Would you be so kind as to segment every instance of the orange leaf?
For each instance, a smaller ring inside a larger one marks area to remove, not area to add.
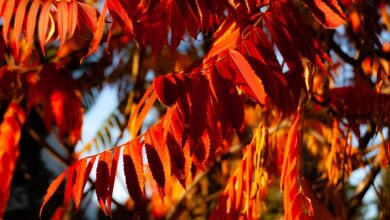
[[[0,0],[0,15],[2,11],[2,10],[5,0]]]
[[[76,176],[75,177],[76,171],[75,169],[76,167],[80,161],[78,161],[75,165],[70,167],[69,169],[69,173],[66,184],[65,188],[64,199],[64,203],[63,201],[64,207],[65,208],[67,208],[70,202],[72,194],[72,189],[75,182]]]
[[[79,210],[80,204],[80,202],[82,198],[84,186],[84,181],[86,174],[87,158],[84,158],[77,163],[76,172],[77,175],[75,179],[75,184],[73,187],[73,197],[75,204],[77,210]]]
[[[240,30],[237,26],[237,25],[234,21],[234,19],[228,19],[220,26],[214,35],[215,40],[216,39],[208,53],[207,57],[211,57],[220,55],[222,51],[228,50],[232,50],[236,46],[237,42],[240,37]]]
[[[51,184],[47,190],[47,192],[43,200],[40,210],[40,215],[41,217],[42,213],[44,207],[49,200],[54,194],[55,192],[63,181],[66,175],[68,174],[69,170],[66,170],[66,171],[60,174]]]
[[[57,6],[57,19],[58,31],[60,38],[60,47],[62,47],[65,42],[68,30],[68,20],[69,10],[67,1],[62,1],[64,0],[60,1],[59,2]]]
[[[122,19],[123,23],[125,26],[124,28],[128,33],[133,34],[133,26],[132,21],[129,17],[126,11],[119,0],[109,0],[108,2],[110,10],[111,13],[115,13],[116,14]]]
[[[3,120],[0,125],[0,174],[1,178],[0,193],[0,219],[3,215],[9,198],[11,185],[14,171],[16,167],[19,154],[19,148],[18,144],[21,136],[21,126],[24,124],[25,118],[24,110],[16,103],[12,102],[8,106],[7,110],[3,116]]]
[[[127,127],[130,131],[131,130],[132,122],[137,116],[137,115],[141,108],[145,103],[146,101],[151,95],[154,91],[154,87],[150,86],[145,92],[143,95],[143,96],[139,102],[138,102],[136,107],[132,114],[131,114]]]
[[[106,15],[107,7],[107,0],[105,0],[104,3],[101,13],[97,22],[97,27],[94,33],[94,36],[92,41],[89,47],[88,52],[81,60],[80,63],[87,57],[91,55],[98,47],[100,43],[103,33],[104,27],[104,23]]]
[[[97,14],[96,10],[91,6],[84,3],[78,2],[77,3],[79,7],[80,5],[79,10],[80,10],[79,13],[83,20],[86,24],[89,29],[93,32],[95,32],[97,28],[97,20],[98,22]]]
[[[257,76],[253,69],[243,55],[238,52],[233,50],[229,52],[229,56],[232,60],[235,65],[246,81],[248,85],[252,90],[256,96],[257,100],[260,104],[265,104],[265,98],[266,96],[262,82]]]
[[[46,39],[46,34],[47,36],[49,18],[50,14],[51,0],[47,0],[43,5],[40,13],[38,25],[38,36],[42,52],[45,54],[44,46]]]
[[[156,95],[157,94],[153,93],[152,94],[145,104],[145,105],[139,115],[136,120],[135,127],[135,131],[134,129],[133,135],[137,135],[140,130],[143,123],[146,117],[150,110],[153,106],[154,103],[156,99]]]
[[[68,26],[68,38],[71,38],[73,35],[75,31],[77,24],[78,6],[76,1],[71,1],[68,6],[69,7]]]
[[[126,184],[128,191],[136,206],[139,211],[144,212],[146,199],[144,191],[144,181],[143,166],[142,145],[136,140],[134,140],[125,145],[123,156],[123,163],[124,171],[126,179]]]
[[[14,27],[14,39],[15,43],[16,53],[19,54],[20,35],[21,34],[24,18],[26,8],[28,1],[29,0],[21,0],[18,5],[17,8],[15,16]]]
[[[118,160],[120,153],[121,148],[117,147],[114,151],[114,155],[112,159],[110,174],[110,179],[108,187],[107,202],[108,207],[108,211],[110,214],[111,216],[111,205],[112,195],[114,187],[116,176],[118,161]]]
[[[302,0],[303,3],[309,8],[311,12],[320,24],[321,23],[324,27],[329,28],[336,28],[341,25],[346,23],[346,17],[341,8],[337,0]]]
[[[40,0],[33,0],[30,8],[29,11],[27,19],[26,42],[30,50],[31,46],[32,47],[34,39],[34,34],[36,23],[38,10],[40,5]]]
[[[16,0],[8,0],[6,4],[4,13],[3,14],[3,38],[5,43],[8,44],[8,32],[14,9],[15,1]]]

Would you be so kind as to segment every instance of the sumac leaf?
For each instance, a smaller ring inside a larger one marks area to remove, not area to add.
[[[142,151],[142,147],[139,142],[135,140],[136,141],[132,141],[125,145],[124,149],[123,158],[123,164],[124,172],[126,179],[126,184],[128,191],[136,206],[139,211],[144,212],[146,207],[146,199],[144,191],[144,181],[143,170]]]
[[[51,184],[47,190],[47,192],[43,200],[40,210],[40,215],[41,217],[42,213],[44,207],[50,199],[54,194],[55,192],[63,181],[65,177],[68,173],[69,170],[66,170],[66,171],[60,174]]]
[[[155,148],[149,144],[145,143],[145,145],[146,153],[150,169],[153,177],[157,183],[161,188],[164,188],[166,182],[164,172],[164,167],[162,161],[161,161],[157,152]]]
[[[341,8],[337,0],[301,0],[310,10],[313,15],[317,20],[320,23],[325,27],[328,28],[336,28],[341,25],[346,23],[346,17]]]
[[[98,200],[99,204],[105,215],[108,215],[105,204],[106,202],[108,192],[110,173],[111,158],[111,154],[109,151],[105,151],[100,155],[99,159],[96,172],[96,193]]]
[[[167,106],[172,106],[176,101],[178,96],[178,92],[177,85],[175,78],[174,78],[172,73],[171,73],[164,75],[160,76],[155,79],[154,78],[153,84],[156,94],[161,103],[162,103]]]
[[[114,187],[116,176],[117,169],[119,156],[120,156],[120,152],[121,148],[120,149],[119,147],[114,150],[114,155],[112,159],[111,167],[110,172],[110,177],[109,181],[107,199],[108,211],[110,214],[111,216],[111,205],[112,195]]]
[[[8,32],[10,25],[13,13],[14,12],[15,0],[9,0],[6,2],[5,9],[5,10],[2,15],[3,19],[3,28],[2,32],[4,41],[7,45],[8,41]]]

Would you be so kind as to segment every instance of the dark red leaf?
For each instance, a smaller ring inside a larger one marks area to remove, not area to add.
[[[177,100],[178,94],[177,84],[175,78],[174,78],[172,73],[171,73],[160,76],[154,79],[153,83],[154,89],[156,92],[157,97],[159,98],[160,102],[167,106],[171,106],[171,105],[175,104],[176,100]]]
[[[144,191],[144,180],[143,171],[142,152],[142,148],[141,144],[137,141],[132,141],[125,145],[123,156],[123,163],[124,171],[126,179],[126,185],[129,193],[131,197],[135,203],[137,208],[141,213],[145,211],[146,205],[146,199]]]
[[[98,200],[99,204],[105,215],[108,215],[106,208],[106,205],[105,205],[107,197],[109,184],[111,160],[111,155],[110,151],[104,151],[104,152],[100,154],[97,168],[96,173],[96,193]]]
[[[161,188],[164,188],[165,186],[166,181],[165,180],[164,170],[164,166],[161,160],[160,159],[158,154],[155,148],[149,144],[147,143],[145,143],[145,145],[146,153],[150,169],[153,177],[157,183]]]

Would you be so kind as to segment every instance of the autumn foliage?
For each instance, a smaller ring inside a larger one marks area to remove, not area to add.
[[[36,216],[59,218],[71,217],[85,209],[85,198],[94,190],[101,210],[107,216],[115,216],[115,209],[125,209],[127,214],[145,219],[206,217],[212,219],[267,219],[282,216],[286,219],[349,219],[361,215],[358,209],[364,207],[362,200],[370,187],[375,189],[378,199],[378,217],[389,218],[390,191],[384,187],[378,188],[374,178],[388,169],[389,157],[388,129],[390,104],[389,77],[389,5],[387,1],[307,0],[134,0],[130,1],[120,0],[0,0],[1,31],[0,42],[0,177],[0,217],[7,216],[6,209],[12,187],[12,177],[17,174],[18,159],[24,139],[30,140],[65,165],[66,169],[51,182],[38,210],[33,209]],[[92,140],[81,141],[84,113],[90,110],[101,90],[108,86],[117,88],[119,106]],[[122,205],[113,198],[119,183],[127,189],[130,199]],[[356,186],[351,185],[352,173],[366,167],[370,173]],[[121,132],[114,141],[111,132],[116,127]],[[120,140],[126,132],[131,137],[121,144]],[[160,113],[149,122],[153,110]],[[119,170],[123,170],[124,176],[118,177]]]

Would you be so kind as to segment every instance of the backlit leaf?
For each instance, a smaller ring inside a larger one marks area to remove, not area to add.
[[[110,151],[104,151],[99,157],[98,164],[96,172],[96,193],[98,200],[99,204],[105,215],[108,215],[106,208],[106,201],[108,194],[108,190],[110,179],[111,154]]]
[[[60,47],[65,43],[67,35],[68,30],[69,14],[68,2],[66,1],[59,1],[59,3],[57,5],[57,19],[58,31],[60,38]]]
[[[346,23],[346,17],[341,8],[337,0],[302,0],[302,1],[310,10],[314,16],[324,27],[329,28],[336,28],[341,25]]]
[[[12,17],[14,10],[15,0],[8,0],[6,3],[5,7],[5,11],[3,13],[3,20],[4,18],[3,25],[3,31],[2,29],[3,38],[6,44],[8,43],[8,33]]]
[[[135,203],[137,208],[142,214],[143,210],[144,212],[146,199],[144,189],[144,175],[143,168],[142,149],[142,145],[136,140],[134,140],[125,145],[124,149],[123,158],[123,166],[126,179],[126,183],[127,189],[131,197]]]
[[[69,171],[70,170],[66,170],[66,171],[60,174],[51,184],[47,190],[47,192],[43,200],[40,210],[40,215],[41,217],[42,213],[44,207],[52,196],[53,196],[55,192],[63,181],[66,175],[68,175]]]
[[[20,35],[22,31],[22,28],[24,19],[26,12],[26,8],[28,1],[29,0],[21,0],[18,5],[16,11],[14,25],[14,38],[16,51],[17,55],[19,53]]]
[[[108,211],[110,214],[111,216],[111,205],[112,195],[114,187],[116,176],[117,169],[119,156],[120,156],[120,152],[121,148],[116,148],[114,151],[114,156],[113,154],[112,160],[110,174],[110,178],[108,188],[107,202],[108,206]]]
[[[254,93],[257,99],[257,100],[260,104],[264,104],[266,95],[264,89],[262,82],[257,76],[253,69],[248,62],[243,56],[243,55],[236,51],[230,51],[229,56],[232,60],[235,65],[246,81],[247,83]]]
[[[42,52],[45,53],[44,46],[45,43],[47,38],[46,39],[47,35],[49,18],[50,14],[51,0],[47,0],[43,5],[40,13],[38,25],[38,36]]]
[[[96,26],[97,27],[94,33],[94,36],[92,41],[89,47],[88,52],[81,60],[80,63],[87,57],[91,55],[94,51],[96,51],[100,43],[103,33],[105,20],[107,9],[107,0],[105,0],[103,5],[103,9],[102,10]]]

